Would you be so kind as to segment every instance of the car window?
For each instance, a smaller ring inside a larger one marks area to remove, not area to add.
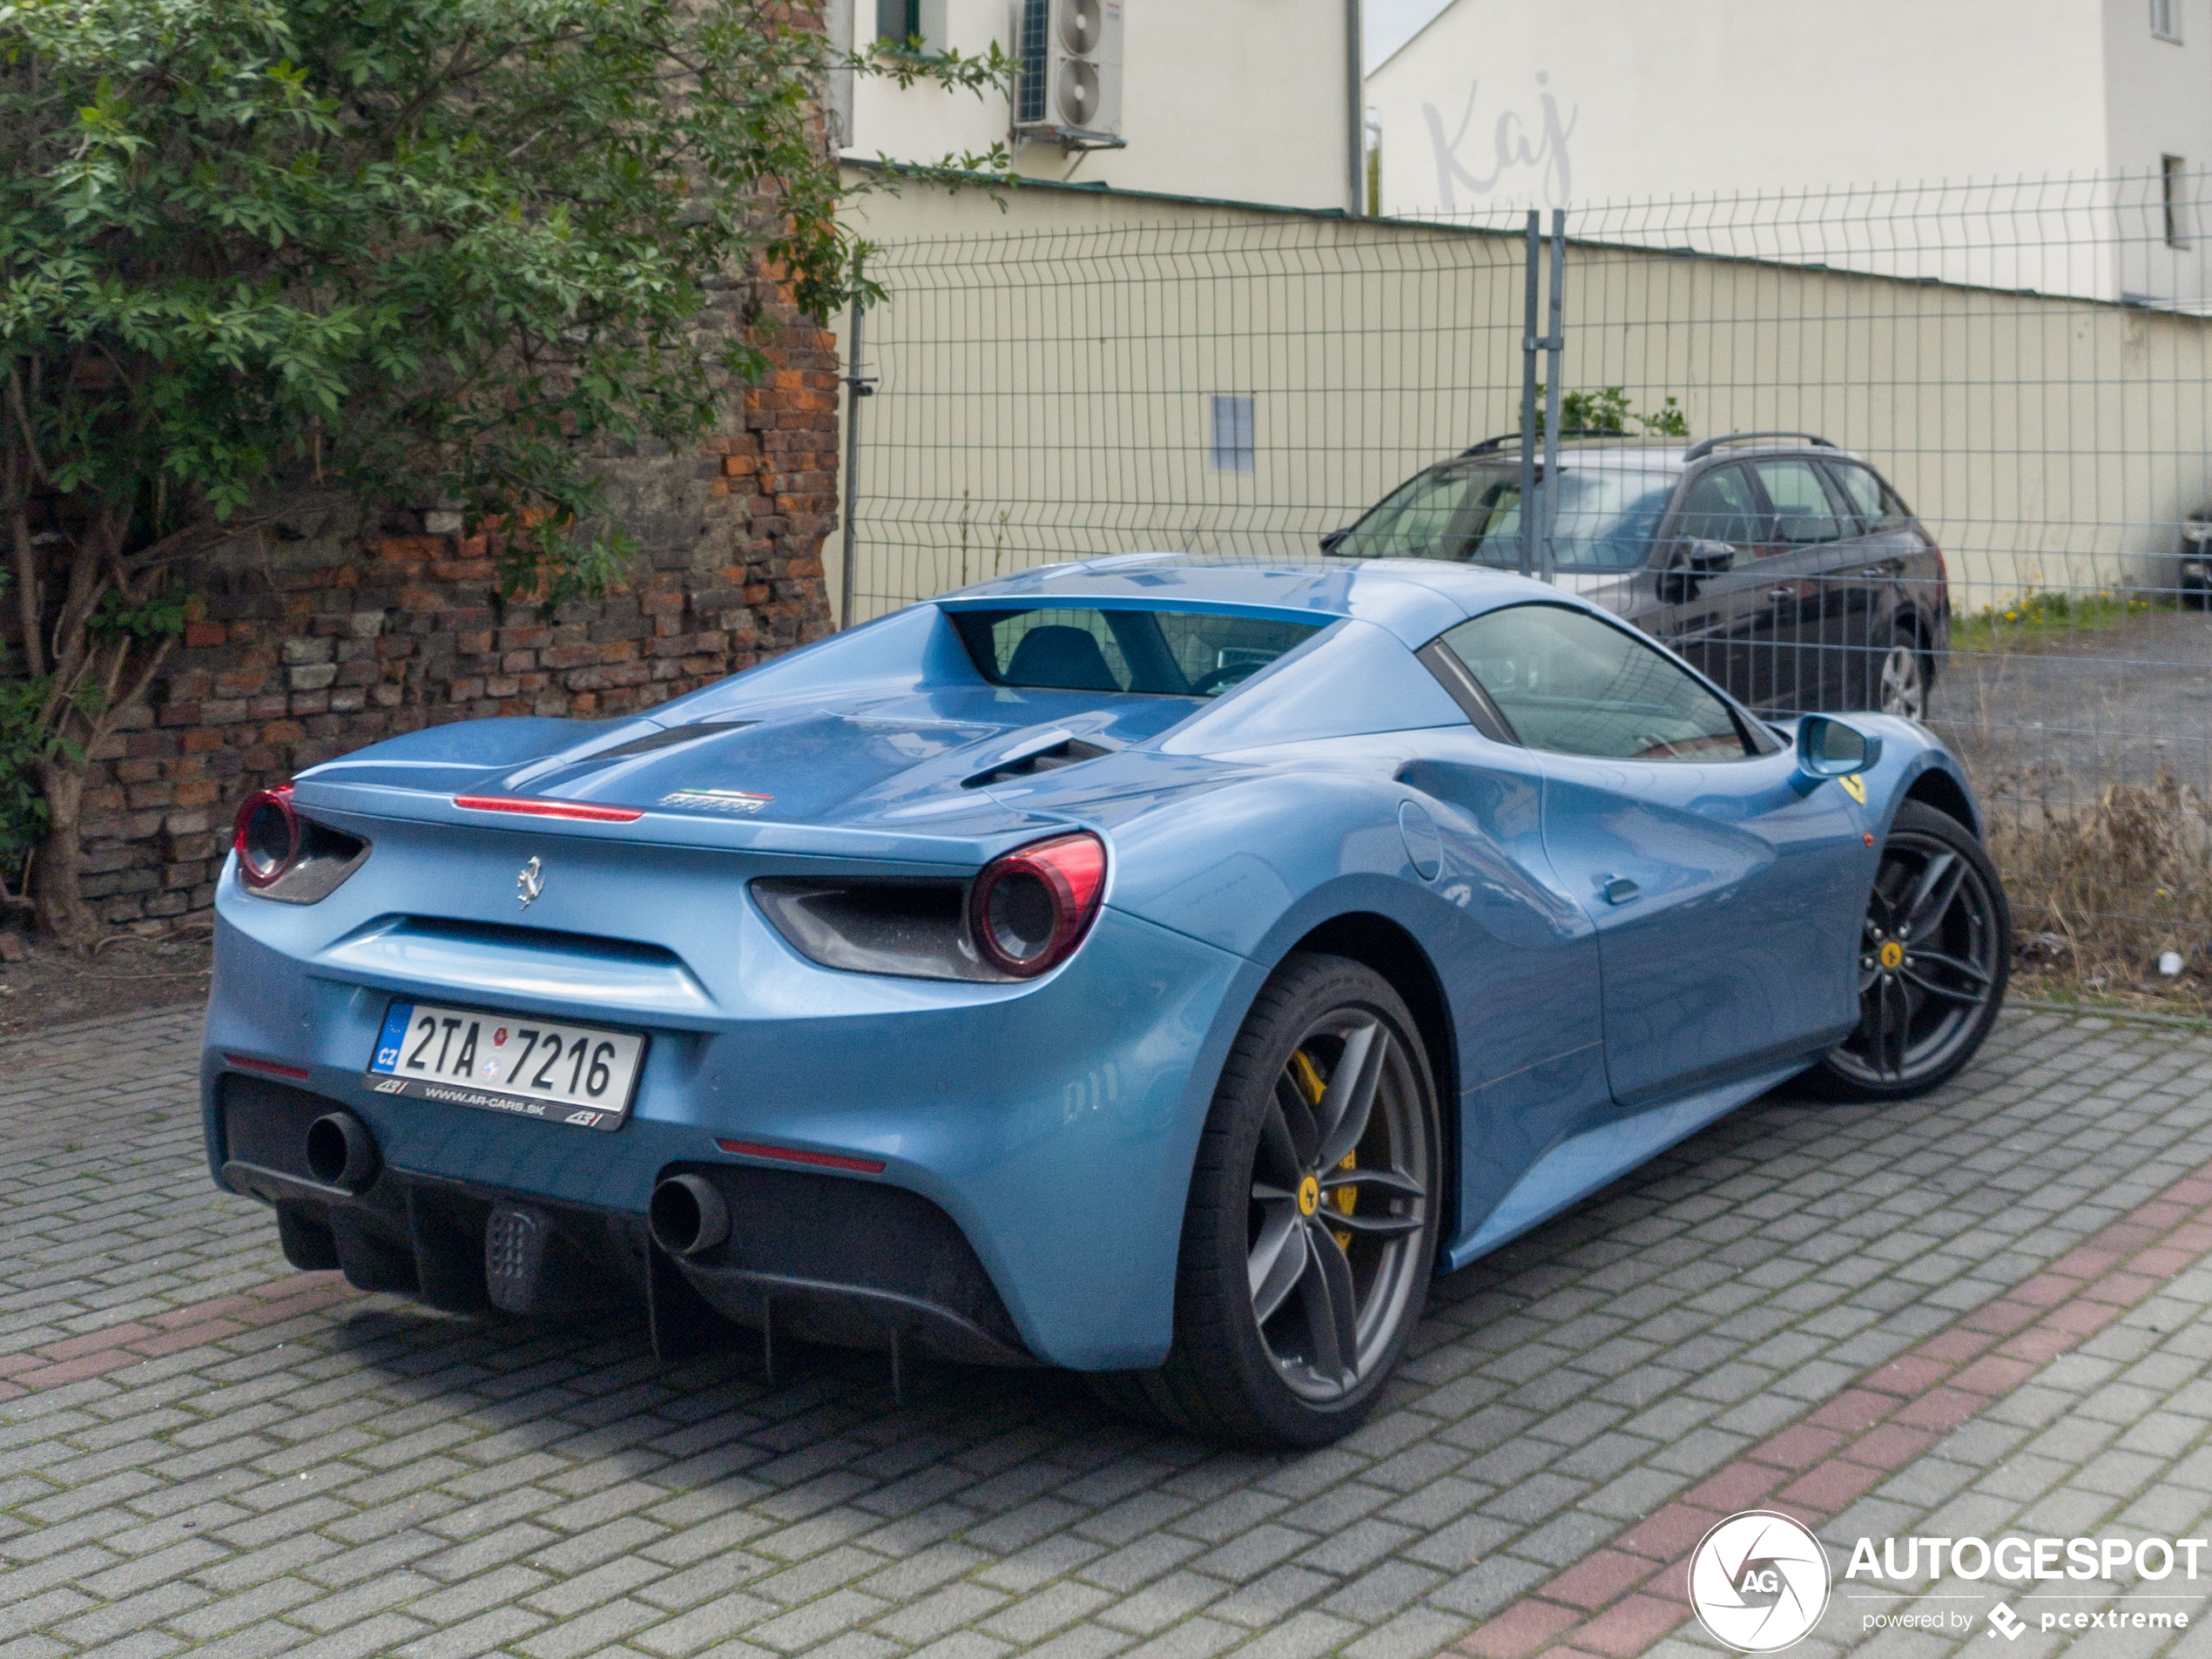
[[[1494,610],[1447,631],[1440,638],[1501,710],[1521,742],[1530,748],[1594,757],[1662,761],[1734,761],[1749,753],[1743,734],[1728,705],[1681,665],[1624,628],[1579,610],[1540,603]]]
[[[1847,532],[1817,469],[1808,461],[1797,458],[1777,458],[1752,462],[1775,515],[1775,540],[1782,548],[1836,542],[1843,538]]]
[[[1912,511],[1892,488],[1885,482],[1882,486],[1883,518],[1879,527],[1884,530],[1910,528],[1914,521]]]
[[[1645,562],[1679,475],[1655,469],[1579,466],[1561,469],[1556,486],[1557,497],[1549,532],[1554,567],[1561,570],[1614,570],[1635,569]],[[1481,562],[1500,564],[1504,546],[1484,546]],[[1511,562],[1517,569],[1517,547]]]
[[[1883,512],[1881,486],[1871,472],[1865,467],[1831,462],[1829,469],[1831,476],[1839,483],[1851,507],[1856,513],[1864,529],[1871,531],[1880,527]]]
[[[1199,611],[1034,608],[954,611],[952,618],[980,671],[993,683],[1015,686],[1157,695],[1212,696],[1228,689],[1294,648],[1327,624]]]
[[[1419,557],[1478,563],[1495,569],[1519,568],[1521,505],[1517,461],[1469,464],[1421,475],[1385,501],[1330,551],[1334,557]],[[1559,469],[1556,509],[1550,529],[1553,564],[1559,570],[1626,570],[1645,562],[1678,474],[1665,469],[1579,463]]]
[[[1479,525],[1489,509],[1480,499],[1496,477],[1494,470],[1470,464],[1435,469],[1417,475],[1388,496],[1359,523],[1332,551],[1336,556],[1460,559],[1470,536],[1469,520]]]
[[[1723,467],[1706,473],[1689,488],[1674,536],[1680,543],[1703,539],[1725,543],[1736,550],[1737,566],[1755,557],[1764,537],[1761,527],[1761,511],[1749,475],[1739,467]]]
[[[1892,530],[1908,527],[1912,516],[1896,496],[1869,467],[1852,462],[1830,462],[1827,468],[1832,478],[1836,480],[1866,533]]]

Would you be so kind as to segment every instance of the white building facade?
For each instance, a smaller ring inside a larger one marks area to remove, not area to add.
[[[2198,181],[2212,160],[2212,0],[1722,0],[1654,8],[1645,0],[1583,0],[1571,7],[1530,5],[1521,0],[1456,0],[1367,77],[1367,101],[1380,131],[1379,212],[1495,219],[1521,209],[1842,191],[1841,215],[1863,214],[1870,247],[1943,246],[1953,257],[1918,273],[2193,307],[2206,301]],[[2040,242],[2033,261],[2012,251],[2025,235]],[[1969,197],[1973,183],[2005,193]]]
[[[1019,176],[1125,191],[1324,210],[1360,211],[1359,0],[835,0],[826,17],[834,43],[868,51],[875,43],[918,42],[921,54],[948,50],[981,57],[995,44],[1027,70],[1012,88],[981,98],[921,81],[902,88],[890,77],[861,75],[839,91],[841,152],[847,160],[929,163],[1009,145]],[[871,219],[907,217],[872,202]],[[872,54],[888,62],[887,44]]]

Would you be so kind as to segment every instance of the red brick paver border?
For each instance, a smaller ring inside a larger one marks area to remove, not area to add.
[[[1959,1426],[2212,1252],[2212,1164],[2206,1165],[2099,1232],[2039,1273],[1866,1375],[1798,1421],[1779,1431],[1603,1548],[1502,1609],[1454,1647],[1472,1659],[1632,1659],[1689,1621],[1686,1564],[1697,1540],[1728,1514],[1755,1507],[1775,1509],[1817,1528]]]
[[[298,1273],[235,1293],[175,1309],[145,1320],[125,1323],[19,1353],[0,1355],[0,1401],[70,1384],[327,1307],[355,1294],[335,1272]]]

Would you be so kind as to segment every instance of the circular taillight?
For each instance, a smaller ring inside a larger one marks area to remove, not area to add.
[[[290,801],[291,787],[287,785],[275,790],[259,792],[244,801],[235,819],[233,843],[240,879],[250,887],[265,887],[278,880],[298,858],[300,840],[300,823]]]
[[[1040,975],[1068,957],[1085,935],[1097,909],[1106,867],[1105,846],[1096,836],[1083,832],[1031,844],[995,860],[979,873],[971,890],[968,908],[969,931],[979,957],[997,971],[1019,979]]]

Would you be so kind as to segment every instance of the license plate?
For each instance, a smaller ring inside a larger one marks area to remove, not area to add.
[[[616,1130],[626,1119],[646,1041],[637,1035],[541,1019],[398,1001],[390,1006],[365,1079],[376,1092],[523,1115],[592,1130]]]

